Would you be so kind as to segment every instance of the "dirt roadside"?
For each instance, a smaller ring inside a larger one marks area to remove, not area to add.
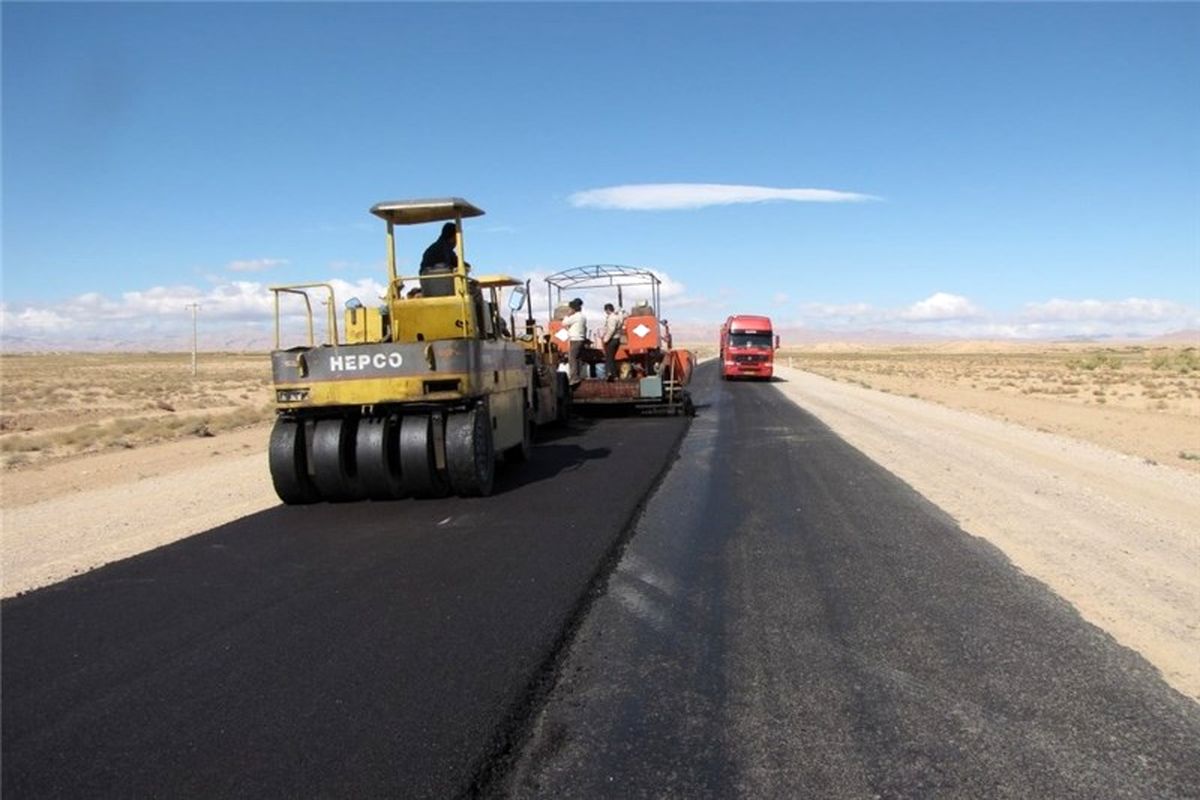
[[[1040,419],[1023,420],[1023,426],[909,397],[874,390],[783,367],[778,388],[848,441],[957,519],[965,531],[995,544],[1020,568],[1068,600],[1088,620],[1155,663],[1171,686],[1196,700],[1200,694],[1200,475],[1039,429]],[[70,459],[0,474],[0,588],[5,598],[171,542],[277,504],[265,464],[266,424],[207,438],[191,439]]]
[[[270,426],[260,425],[209,438],[180,440],[138,448],[83,456],[25,470],[7,472],[0,476],[0,588],[6,597],[63,580],[71,576],[146,551],[278,504],[267,469],[265,449]]]

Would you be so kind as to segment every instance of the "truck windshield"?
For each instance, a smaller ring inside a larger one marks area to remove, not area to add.
[[[768,348],[772,347],[772,338],[771,333],[749,333],[731,332],[729,335],[729,346],[737,348],[744,347]]]

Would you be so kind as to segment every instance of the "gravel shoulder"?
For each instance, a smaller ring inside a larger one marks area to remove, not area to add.
[[[1043,582],[1076,607],[1082,616],[1151,661],[1174,688],[1200,701],[1200,476],[1087,443],[915,399],[862,388],[785,367],[778,370],[780,390],[835,431],[838,435],[954,517],[965,531],[995,544],[1020,569]]]

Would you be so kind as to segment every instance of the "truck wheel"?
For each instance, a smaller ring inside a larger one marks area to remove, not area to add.
[[[399,420],[393,416],[363,418],[359,423],[356,437],[355,452],[358,477],[366,496],[373,500],[391,500],[403,497],[403,485],[400,472],[399,439]]]
[[[446,425],[446,447],[447,469],[453,490],[461,496],[486,496],[492,493],[494,478],[495,458],[489,409],[487,403],[482,403],[469,410],[452,414],[448,417]]]
[[[321,498],[308,476],[303,424],[296,420],[279,417],[274,424],[269,441],[269,467],[273,485],[278,496],[285,504],[293,505],[312,504]]]
[[[354,449],[357,420],[352,417],[341,419],[324,419],[317,421],[313,434],[312,445],[313,482],[321,495],[326,501],[339,502],[360,499],[363,495],[356,473]]]

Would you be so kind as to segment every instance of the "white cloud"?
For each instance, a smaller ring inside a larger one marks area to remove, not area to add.
[[[226,269],[233,272],[258,272],[268,270],[278,266],[285,265],[289,263],[287,259],[265,258],[257,258],[259,259],[235,260],[230,262],[226,265]]]
[[[800,306],[799,324],[818,328],[849,329],[879,328],[894,330],[902,330],[917,325],[924,333],[943,333],[950,327],[982,318],[986,315],[966,297],[942,292],[937,292],[924,299],[900,308],[880,308],[868,303],[807,303]]]
[[[91,292],[48,304],[0,304],[0,338],[5,349],[188,349],[191,343],[191,303],[200,305],[198,317],[202,347],[209,349],[269,349],[274,341],[274,300],[268,284],[256,281],[229,281],[214,285],[157,286],[112,296]],[[1021,310],[1006,314],[990,313],[965,296],[938,291],[912,304],[885,308],[866,303],[807,303],[789,306],[799,312],[795,320],[782,321],[786,313],[781,306],[773,314],[781,325],[832,331],[876,330],[971,338],[1052,339],[1070,337],[1143,337],[1200,327],[1200,309],[1169,300],[1136,298],[1115,301],[1054,299],[1026,304]],[[684,283],[663,270],[653,270],[661,281],[659,315],[700,330],[714,329],[728,312],[745,310],[736,293],[719,287],[708,293],[695,293]],[[355,296],[368,306],[380,302],[386,284],[373,279],[346,280],[332,277],[339,328],[343,303]],[[281,306],[285,347],[307,337],[303,301],[285,295]],[[544,321],[548,306],[545,278],[556,269],[538,269],[522,275],[532,282],[534,316]],[[616,300],[616,288],[582,292],[593,327],[600,323],[602,303]],[[314,290],[312,297],[317,337],[324,336],[325,309],[322,296]],[[624,291],[626,309],[649,294],[648,286]],[[771,300],[785,300],[782,291]]]
[[[781,292],[776,292],[772,298],[772,305],[779,306],[785,305],[790,302],[790,297],[787,293]]]
[[[965,338],[1028,339],[1053,339],[1079,337],[1149,337],[1200,326],[1200,311],[1173,301],[1135,298],[1119,301],[1073,300],[1056,299],[1026,304],[1021,312],[1010,314],[996,314],[980,307],[969,298],[945,292],[937,292],[910,305],[896,308],[879,308],[866,303],[829,304],[811,303],[801,305],[795,325],[825,330],[852,331],[870,329]]]
[[[1033,323],[1062,322],[1158,322],[1187,319],[1189,309],[1177,302],[1155,299],[1130,298],[1117,301],[1104,301],[1089,299],[1075,301],[1055,298],[1045,302],[1027,304],[1021,316],[1023,320]]]
[[[696,209],[710,206],[780,201],[834,203],[839,202],[859,202],[880,199],[871,195],[825,189],[801,188],[781,188],[727,184],[673,183],[669,184],[630,184],[586,190],[574,193],[568,199],[573,206],[607,209],[638,210],[659,210]]]
[[[672,277],[664,271],[651,269],[650,271],[661,281],[659,289],[660,297],[670,299],[681,299],[687,297],[687,289],[685,284]]]
[[[938,292],[910,306],[899,315],[901,319],[917,322],[935,322],[976,319],[982,314],[967,297],[942,292]]]
[[[1045,338],[1068,337],[1107,337],[1150,336],[1200,328],[1200,310],[1174,301],[1160,299],[1128,298],[1123,300],[1105,301],[1092,299],[1074,300],[1055,298],[1047,301],[1026,304],[1015,322],[1020,336]]]
[[[0,306],[0,335],[7,335],[11,332],[21,332],[34,335],[66,330],[72,321],[69,317],[53,309],[31,308],[26,308],[15,311],[9,309],[6,304]]]
[[[0,303],[0,334],[6,348],[49,347],[69,349],[76,346],[102,347],[106,344],[138,342],[145,348],[168,348],[179,345],[185,336],[190,346],[191,304],[197,304],[199,327],[210,331],[241,329],[261,332],[251,344],[265,348],[272,345],[267,333],[273,331],[274,297],[266,284],[250,281],[234,281],[202,289],[191,286],[163,286],[126,292],[115,298],[89,292],[47,306],[29,305],[18,307]],[[355,295],[366,304],[376,304],[385,291],[384,284],[367,278],[352,282],[334,278],[330,280],[338,306]],[[299,298],[285,295],[280,307],[285,329],[303,324],[304,304]],[[323,330],[324,311],[320,291],[312,291],[313,309],[319,333]]]
[[[727,312],[729,305],[729,294],[719,289],[715,297],[688,291],[687,286],[664,271],[656,269],[650,269],[661,282],[659,289],[660,307],[657,312],[660,317],[677,315],[685,308],[694,314],[706,312]],[[631,293],[626,291],[626,310],[631,306],[630,297]]]

